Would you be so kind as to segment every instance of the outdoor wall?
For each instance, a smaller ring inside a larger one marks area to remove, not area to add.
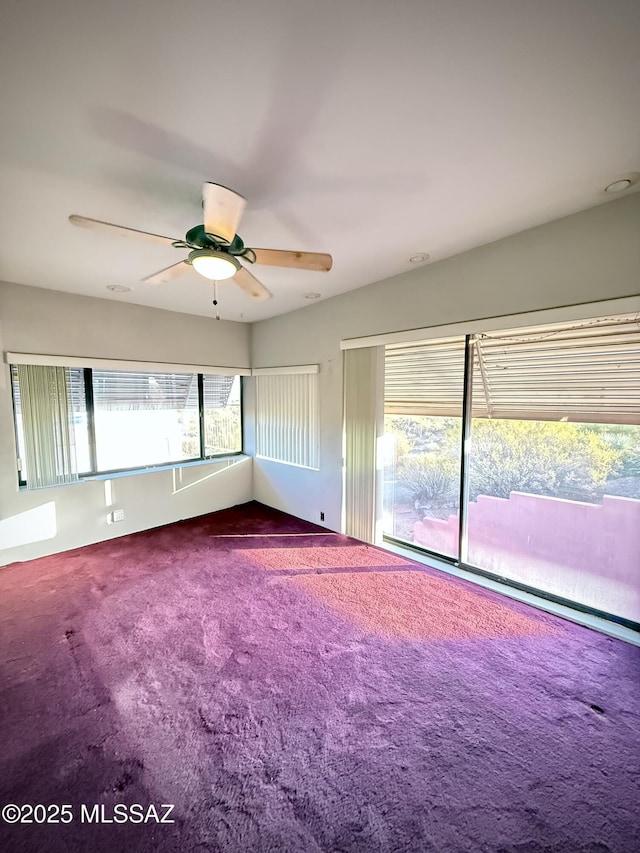
[[[252,367],[320,363],[320,470],[311,471],[254,459],[255,499],[317,523],[323,510],[327,527],[336,530],[341,528],[342,490],[342,426],[343,392],[341,340],[345,339],[533,311],[634,295],[640,293],[640,193],[622,198],[372,285],[323,301],[289,314],[258,323],[252,327]]]
[[[0,565],[53,553],[187,518],[253,499],[252,460],[247,457],[231,462],[204,463],[173,470],[160,470],[32,491],[18,490],[9,367],[3,363],[0,370]],[[0,282],[0,351],[7,351],[172,363],[249,367],[249,326],[105,300]],[[107,513],[114,509],[124,509],[125,521],[107,524]]]
[[[640,500],[605,495],[600,505],[512,491],[508,499],[482,495],[468,505],[468,562],[499,575],[583,604],[640,622],[640,587],[638,580],[640,545]],[[440,553],[453,554],[457,552],[459,518],[457,514],[444,519],[426,517],[414,524],[413,541],[417,544]]]

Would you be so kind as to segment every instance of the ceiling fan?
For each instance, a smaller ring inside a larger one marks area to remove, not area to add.
[[[246,293],[254,299],[263,301],[271,298],[272,294],[239,260],[246,262],[315,271],[330,271],[333,259],[330,254],[254,248],[247,247],[236,231],[246,204],[246,199],[231,189],[207,181],[203,185],[203,203],[204,223],[193,227],[186,233],[184,241],[77,215],[68,216],[73,225],[100,230],[109,230],[190,251],[186,258],[141,280],[150,284],[162,284],[184,273],[191,266],[204,277],[216,281],[231,278]]]

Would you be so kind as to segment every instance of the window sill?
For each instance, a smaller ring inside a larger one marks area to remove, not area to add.
[[[80,476],[79,480],[71,483],[59,484],[43,487],[44,488],[57,488],[70,485],[78,485],[86,482],[101,481],[166,471],[226,463],[227,467],[232,464],[251,457],[244,453],[234,453],[225,455],[217,456],[202,460],[200,459],[177,463],[116,471],[109,473],[102,473]],[[26,484],[19,486],[19,491],[28,491]]]
[[[204,460],[195,460],[179,463],[171,463],[164,465],[150,466],[134,469],[130,469],[108,473],[100,473],[93,475],[81,476],[80,482],[109,480],[123,477],[167,471],[223,463],[229,464],[243,459],[250,458],[245,454],[239,453],[225,455],[212,457]]]

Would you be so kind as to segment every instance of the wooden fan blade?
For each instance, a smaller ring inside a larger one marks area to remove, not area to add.
[[[203,200],[204,228],[206,232],[220,239],[228,244],[232,242],[236,233],[246,202],[242,196],[223,186],[206,181],[203,185]]]
[[[190,265],[186,263],[187,262],[183,260],[142,279],[142,282],[155,285],[165,283],[181,275],[190,269]]]
[[[69,221],[76,226],[102,231],[106,230],[120,233],[121,235],[145,239],[149,241],[166,245],[173,245],[176,239],[117,225],[99,220],[76,215],[69,215]]]
[[[233,279],[243,291],[256,300],[265,301],[273,297],[271,293],[246,267],[241,267],[235,275]]]
[[[267,249],[253,249],[256,256],[256,263],[261,264],[317,271],[329,271],[332,266],[332,257],[330,254]]]

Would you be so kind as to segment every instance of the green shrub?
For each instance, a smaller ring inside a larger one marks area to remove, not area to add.
[[[571,499],[592,500],[598,497],[602,485],[612,476],[633,476],[638,464],[637,431],[625,429],[598,428],[570,423],[507,420],[474,419],[471,430],[469,460],[470,499],[475,500],[480,494],[506,498],[514,491]],[[459,489],[459,426],[451,419],[441,419],[441,425],[425,422],[438,419],[394,418],[388,426],[402,437],[397,446],[397,483],[408,490],[416,504],[448,504],[456,501]],[[417,451],[416,441],[427,439],[427,434],[436,440],[437,449],[427,453]],[[402,428],[409,429],[410,437],[402,432]],[[407,447],[415,447],[412,453]]]
[[[579,426],[584,433],[597,435],[612,449],[618,452],[619,456],[616,468],[611,472],[612,476],[624,478],[640,476],[640,426],[623,424],[588,424]]]
[[[445,436],[452,432],[459,438],[462,420],[449,417],[429,416],[385,415],[385,433],[393,433],[398,438],[398,457],[410,452],[421,453],[427,452],[440,444]]]
[[[456,499],[459,487],[459,475],[455,459],[448,456],[434,456],[430,454],[419,454],[404,457],[398,462],[397,473],[398,483],[409,490],[414,501],[419,504],[434,503],[445,503]]]
[[[478,420],[473,421],[470,460],[470,494],[472,501],[480,494],[507,498],[512,491],[571,498],[589,494],[605,481],[618,466],[620,453],[607,444],[599,434],[582,430],[579,425],[566,423],[504,420]]]

